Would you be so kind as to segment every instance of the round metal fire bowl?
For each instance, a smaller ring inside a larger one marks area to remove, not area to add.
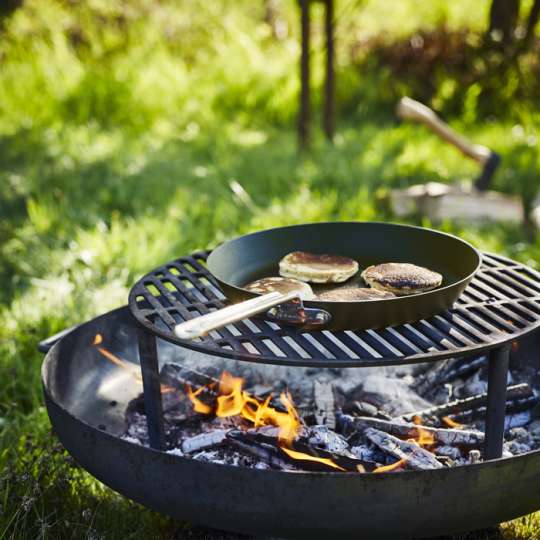
[[[124,426],[124,415],[127,403],[142,391],[142,387],[129,371],[106,361],[91,344],[96,333],[101,333],[108,349],[138,366],[135,328],[127,308],[122,308],[101,316],[79,327],[52,348],[43,362],[42,375],[46,405],[52,424],[62,443],[83,468],[112,489],[152,509],[175,518],[211,527],[265,536],[314,539],[345,538],[393,539],[426,537],[482,528],[540,509],[540,451],[479,464],[431,471],[372,474],[265,471],[206,463],[153,450],[120,439]],[[181,359],[182,349],[160,340],[160,358],[174,355]],[[522,344],[518,354],[525,356],[527,347]]]

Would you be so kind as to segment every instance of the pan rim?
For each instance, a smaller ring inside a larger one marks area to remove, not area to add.
[[[325,226],[337,224],[353,225],[360,224],[378,225],[391,228],[410,229],[430,232],[461,243],[472,251],[477,259],[476,267],[464,277],[452,283],[431,290],[403,296],[396,296],[392,298],[371,299],[351,301],[306,300],[302,302],[308,307],[321,308],[328,307],[339,308],[339,306],[373,303],[380,305],[380,303],[393,302],[395,306],[399,301],[403,302],[411,298],[424,297],[442,292],[452,288],[458,287],[472,279],[480,269],[483,259],[481,252],[469,242],[455,235],[432,228],[394,222],[372,221],[336,221],[308,222],[274,227],[255,231],[229,239],[212,250],[207,259],[207,266],[210,273],[219,281],[239,293],[254,297],[262,295],[231,283],[229,279],[224,279],[212,270],[212,259],[219,255],[219,251],[233,242],[278,230],[284,230],[301,227],[320,226]]]

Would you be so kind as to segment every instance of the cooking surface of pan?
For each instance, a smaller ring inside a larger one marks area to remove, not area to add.
[[[214,250],[208,258],[208,268],[231,301],[236,302],[256,295],[244,289],[245,284],[260,278],[279,275],[279,261],[286,255],[294,251],[303,251],[319,254],[333,254],[352,258],[359,263],[360,271],[342,284],[311,284],[315,294],[341,287],[366,286],[360,273],[369,266],[387,262],[405,262],[425,267],[443,275],[442,285],[431,291],[406,296],[365,301],[345,302],[312,300],[305,302],[306,306],[328,311],[332,318],[328,328],[338,330],[377,328],[417,320],[449,308],[461,293],[479,268],[481,261],[480,253],[468,243],[454,236],[424,228],[395,224],[371,222],[330,222],[297,225],[266,230],[246,235],[226,242]]]

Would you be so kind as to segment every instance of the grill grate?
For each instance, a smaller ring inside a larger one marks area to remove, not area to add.
[[[484,254],[482,267],[453,308],[428,319],[384,329],[334,332],[328,331],[306,332],[259,319],[247,319],[213,332],[204,338],[191,341],[180,340],[173,334],[173,328],[178,323],[223,307],[227,300],[206,267],[207,252],[198,252],[163,265],[142,278],[130,291],[129,306],[136,319],[149,330],[166,340],[202,352],[252,362],[327,367],[356,367],[418,362],[478,353],[521,337],[540,326],[540,273],[526,266],[497,255]]]

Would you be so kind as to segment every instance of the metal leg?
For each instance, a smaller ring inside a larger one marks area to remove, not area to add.
[[[161,389],[159,378],[158,356],[157,351],[156,337],[145,329],[138,326],[137,330],[139,353],[143,382],[145,411],[146,413],[150,447],[159,450],[164,449],[165,441]]]
[[[489,359],[487,407],[485,425],[485,448],[484,452],[486,460],[500,458],[502,455],[504,431],[508,369],[509,367],[510,345],[505,345],[495,350],[491,351]]]

